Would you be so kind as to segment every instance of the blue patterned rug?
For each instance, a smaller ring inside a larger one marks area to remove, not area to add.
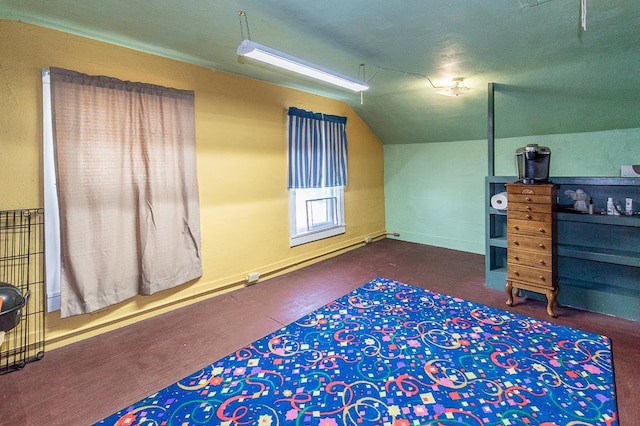
[[[381,278],[377,278],[309,315],[247,346],[180,381],[112,415],[98,423],[112,425],[316,425],[325,426],[348,425],[519,425],[618,424],[610,342],[606,337],[526,317]]]

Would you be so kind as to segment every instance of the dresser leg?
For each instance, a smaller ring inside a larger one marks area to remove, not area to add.
[[[547,297],[547,311],[548,315],[554,318],[558,315],[554,313],[553,308],[553,307],[557,305],[557,298],[558,288],[555,289],[547,291],[546,295]]]
[[[506,302],[506,305],[511,306],[513,305],[513,288],[512,283],[511,281],[507,281],[506,284],[506,290],[508,298]]]

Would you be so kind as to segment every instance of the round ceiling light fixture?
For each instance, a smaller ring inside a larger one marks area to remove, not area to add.
[[[451,79],[453,84],[451,86],[438,91],[437,93],[446,96],[457,96],[468,93],[471,89],[468,87],[462,85],[464,78],[460,77]]]

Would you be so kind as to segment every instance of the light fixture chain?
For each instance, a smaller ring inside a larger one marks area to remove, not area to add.
[[[239,11],[238,13],[239,17],[239,21],[241,34],[241,40],[251,40],[251,38],[248,20],[247,14],[243,11]],[[245,39],[245,27],[246,29],[247,36]],[[244,26],[243,23],[243,19],[244,21]]]
[[[362,81],[366,81],[366,72],[365,65],[366,64],[362,63],[359,65],[358,72],[358,79]]]
[[[371,76],[367,82],[371,81],[380,70],[388,71],[392,72],[399,73],[406,75],[411,75],[424,78],[428,81],[433,88],[437,89],[446,88],[442,86],[436,86],[430,78],[426,75],[411,72],[388,68],[378,66],[376,70]]]
[[[366,81],[366,72],[365,65],[366,64],[362,63],[359,65],[358,72],[358,79],[361,81]],[[360,105],[364,105],[364,91],[360,91]]]

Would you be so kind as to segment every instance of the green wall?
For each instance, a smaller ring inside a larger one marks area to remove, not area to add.
[[[620,176],[620,165],[640,164],[640,128],[632,129],[614,130],[588,133],[547,135],[502,139],[498,139],[495,144],[495,175],[516,175],[514,155],[516,149],[532,142],[551,148],[551,159],[550,176],[590,177],[594,176],[615,177]]]
[[[484,219],[485,206],[484,179],[488,172],[486,140],[415,144],[384,145],[386,229],[390,232],[399,232],[402,240],[476,253],[483,254],[485,234]],[[538,143],[551,149],[551,176],[620,176],[620,165],[640,164],[640,128],[587,133],[563,134],[497,139],[495,145],[495,175],[516,176],[514,154],[516,149],[530,143]]]
[[[436,143],[389,145],[384,145],[385,173],[385,198],[386,228],[388,232],[399,232],[402,240],[478,253],[484,253],[484,177],[487,173],[487,141],[463,141]]]

